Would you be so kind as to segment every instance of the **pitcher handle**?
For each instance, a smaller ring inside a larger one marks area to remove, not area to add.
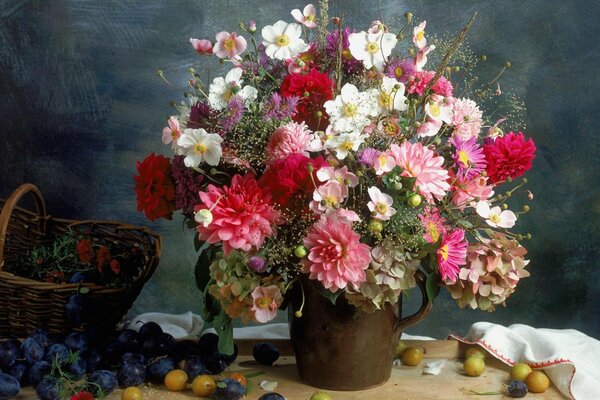
[[[395,329],[396,332],[400,331],[401,332],[408,327],[417,323],[424,319],[429,312],[432,306],[432,302],[431,302],[427,293],[426,286],[426,275],[422,271],[418,270],[415,273],[415,279],[418,286],[422,294],[422,303],[418,311],[411,315],[400,319]],[[399,302],[399,303],[401,307],[401,302]],[[401,309],[400,314],[401,316]]]

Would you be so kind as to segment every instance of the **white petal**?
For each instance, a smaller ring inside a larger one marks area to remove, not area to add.
[[[293,43],[294,39],[299,39],[302,34],[302,30],[301,25],[294,23],[289,23],[284,29],[282,34],[287,35]]]
[[[506,228],[510,228],[514,226],[517,219],[517,217],[512,211],[508,210],[504,210],[500,215],[500,219],[499,226],[502,227]]]
[[[289,59],[293,56],[292,55],[289,49],[289,45],[284,47],[277,47],[277,48],[273,53],[273,54],[272,58],[281,60],[285,60]]]
[[[304,22],[305,18],[302,12],[298,9],[295,9],[291,11],[291,14],[297,22],[302,23]]]
[[[192,154],[189,154],[185,157],[184,162],[185,166],[189,168],[193,167],[197,167],[202,161],[202,155],[198,154],[190,153]]]
[[[380,44],[381,50],[381,51],[385,57],[389,56],[396,45],[397,44],[397,40],[396,35],[395,35],[391,33],[387,33],[382,36]]]
[[[303,11],[303,15],[305,16],[316,15],[316,9],[314,5],[312,4],[308,4],[304,7]]]
[[[487,201],[480,201],[477,203],[476,210],[477,214],[484,218],[489,218],[490,214],[490,207]]]
[[[304,52],[308,50],[310,46],[307,44],[301,39],[295,39],[297,40],[292,40],[288,46],[287,46],[290,50],[293,55],[296,55],[300,53]]]
[[[242,71],[243,73],[242,68],[232,68],[227,74],[225,78],[225,82],[229,83],[231,82],[235,82],[240,83],[241,81]]]
[[[358,97],[359,92],[357,87],[352,84],[348,83],[342,87],[341,92],[341,99],[342,99],[344,103],[350,103]]]
[[[210,146],[204,154],[204,159],[206,163],[212,166],[217,166],[219,163],[222,154],[220,145],[219,147],[214,147]]]
[[[280,47],[274,44],[268,44],[265,49],[265,52],[269,58],[275,58],[274,55],[275,53],[279,48]]]
[[[257,89],[252,86],[247,86],[243,87],[241,91],[238,94],[244,99],[246,103],[254,101],[257,97],[257,93],[258,93]]]
[[[363,31],[358,33],[353,33],[349,35],[349,49],[353,57],[359,60],[364,60],[367,56],[366,46],[367,42],[367,33]]]
[[[269,25],[270,26],[267,26],[263,27],[261,32],[262,34],[263,40],[269,43],[274,43],[276,39],[276,38],[280,33],[274,27]]]

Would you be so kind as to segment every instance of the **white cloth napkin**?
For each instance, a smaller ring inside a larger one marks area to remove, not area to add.
[[[527,363],[534,369],[542,369],[561,392],[572,399],[581,400],[600,400],[600,341],[575,330],[536,329],[526,325],[517,324],[506,327],[500,325],[484,322],[479,322],[472,325],[466,337],[449,335],[461,342],[480,345],[495,357],[509,365],[519,362]]]

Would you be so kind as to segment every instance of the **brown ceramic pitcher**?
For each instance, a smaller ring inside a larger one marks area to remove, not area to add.
[[[305,302],[301,319],[294,316],[294,311],[298,309],[300,297],[294,295],[289,312],[290,332],[300,378],[311,386],[325,389],[349,391],[365,389],[383,384],[390,378],[396,346],[403,329],[422,320],[430,310],[431,305],[425,289],[425,275],[418,270],[415,278],[423,296],[423,301],[419,310],[413,315],[398,319],[395,309],[389,305],[384,309],[369,314],[349,304],[343,296],[339,297],[335,305],[321,295],[314,286],[313,282],[307,279],[302,281],[305,297]],[[401,311],[401,297],[398,306]]]

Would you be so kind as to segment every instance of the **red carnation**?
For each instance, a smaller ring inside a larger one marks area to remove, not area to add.
[[[135,185],[135,189],[137,197],[137,211],[143,211],[148,219],[152,221],[158,218],[162,218],[171,219],[173,211],[176,209],[174,201],[175,197],[175,186],[172,179],[170,159],[161,155],[157,156],[153,153],[137,164],[138,175],[134,176]]]
[[[85,264],[90,263],[94,256],[92,245],[92,241],[89,239],[81,239],[77,244],[77,250],[79,257],[80,261]]]
[[[483,149],[487,163],[486,171],[489,178],[489,183],[495,183],[506,180],[508,178],[515,178],[522,175],[531,168],[533,160],[535,156],[536,147],[532,139],[526,140],[521,132],[517,134],[510,131],[507,135],[497,138],[494,142],[484,145]]]
[[[298,96],[300,99],[297,106],[296,113],[292,118],[294,121],[299,123],[304,121],[311,130],[324,130],[328,123],[328,116],[323,106],[326,101],[333,99],[333,94],[332,90],[333,82],[327,75],[314,68],[307,74],[297,74],[295,73],[287,75],[282,82],[280,92],[284,97]],[[322,115],[319,120],[316,113],[321,111]]]
[[[274,201],[286,208],[294,197],[302,202],[314,191],[314,178],[316,183],[316,171],[323,166],[328,165],[324,158],[320,156],[315,159],[311,159],[301,154],[294,153],[285,158],[273,162],[265,172],[259,181],[260,185],[268,188]],[[313,179],[312,180],[308,167],[309,162],[313,167]]]

